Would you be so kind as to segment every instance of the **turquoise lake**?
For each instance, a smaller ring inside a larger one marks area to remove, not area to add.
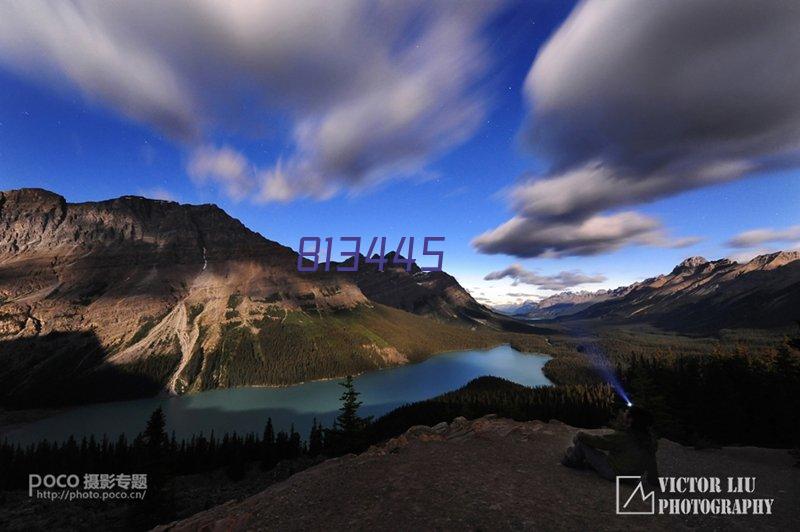
[[[200,433],[221,435],[226,432],[262,432],[267,419],[271,417],[277,430],[286,429],[293,423],[305,439],[314,417],[329,426],[336,415],[342,390],[337,380],[311,382],[285,387],[248,387],[216,390],[190,395],[98,404],[73,408],[13,430],[3,435],[13,442],[30,443],[44,439],[63,440],[71,434],[78,438],[92,434],[99,438],[105,434],[114,439],[122,432],[130,438],[142,431],[150,414],[160,405],[165,411],[168,432],[174,431],[178,439]],[[404,404],[425,399],[459,388],[474,378],[485,375],[497,376],[528,386],[551,385],[541,370],[550,357],[544,355],[519,353],[507,345],[491,349],[454,352],[437,355],[421,363],[367,373],[354,378],[362,402],[360,414],[378,416]]]

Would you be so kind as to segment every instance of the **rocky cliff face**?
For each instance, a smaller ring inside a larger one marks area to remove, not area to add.
[[[251,231],[213,205],[192,206],[128,196],[99,203],[68,204],[60,196],[41,190],[20,190],[0,194],[0,295],[5,315],[3,325],[5,333],[48,332],[94,329],[104,345],[122,344],[130,340],[142,322],[203,304],[202,316],[224,313],[228,297],[273,299],[287,308],[299,308],[312,298],[319,308],[349,308],[366,300],[354,285],[339,286],[337,278],[317,278],[311,283],[297,275],[294,252]],[[15,320],[7,318],[10,313],[20,317]]]
[[[235,295],[272,298],[289,308],[299,307],[312,296],[319,308],[346,308],[366,301],[355,286],[338,286],[334,278],[315,278],[313,284],[302,279],[295,270],[296,256],[290,249],[260,237],[213,205],[192,206],[128,196],[98,203],[69,204],[61,197],[47,191],[29,189],[0,193],[0,297],[4,302],[3,330],[7,335],[24,331],[45,334],[57,331],[95,329],[103,345],[128,341],[140,322],[174,311],[197,304],[210,305],[205,315],[221,310],[213,302]],[[9,313],[18,316],[16,320],[8,318]]]
[[[374,307],[376,303],[462,325],[478,325],[465,311],[488,316],[492,313],[477,304],[450,275],[395,271],[382,275],[297,272],[297,253],[252,231],[214,205],[188,205],[129,196],[107,201],[73,204],[58,195],[38,188],[0,192],[0,356],[13,371],[0,372],[0,384],[6,384],[5,397],[31,393],[30,382],[124,368],[125,379],[146,375],[145,381],[129,383],[153,393],[161,388],[176,392],[242,383],[296,382],[312,376],[329,376],[337,371],[334,362],[322,361],[308,373],[264,369],[270,363],[261,346],[268,342],[285,344],[282,350],[305,349],[321,353],[326,348],[324,336],[298,347],[298,337],[319,335],[320,317]],[[354,368],[375,367],[408,359],[402,353],[366,360],[394,346],[376,338],[343,331],[341,341],[364,351],[365,360]],[[253,350],[245,366],[232,370],[229,353]],[[251,368],[258,368],[261,374],[250,379]]]

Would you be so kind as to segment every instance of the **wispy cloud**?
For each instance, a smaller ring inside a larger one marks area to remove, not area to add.
[[[219,185],[229,197],[235,200],[240,200],[252,194],[256,187],[255,178],[255,170],[244,155],[230,147],[215,148],[211,146],[204,146],[193,151],[187,166],[188,175],[197,183],[202,184],[210,181]]]
[[[46,83],[65,82],[128,117],[150,125],[193,148],[188,170],[199,183],[212,184],[234,199],[252,198],[258,201],[286,201],[299,196],[325,198],[340,190],[363,190],[384,181],[421,173],[429,161],[473,135],[487,110],[480,84],[489,63],[483,31],[503,2],[491,0],[476,8],[471,2],[429,2],[420,0],[386,3],[357,0],[238,1],[188,0],[121,2],[71,1],[0,2],[0,63]],[[289,145],[277,160],[254,165],[227,145],[216,145],[210,140],[242,131],[254,134],[288,121],[290,129]]]
[[[534,299],[541,299],[543,296],[535,294],[531,294],[515,292],[511,292],[506,294],[509,297],[517,298]]]
[[[730,239],[727,243],[728,247],[739,248],[748,248],[757,246],[768,243],[800,243],[800,224],[783,229],[763,228],[743,232]]]
[[[539,219],[518,215],[498,227],[475,238],[472,243],[481,252],[489,254],[507,254],[525,258],[541,257],[548,258],[559,258],[567,256],[589,256],[610,252],[627,245],[644,245],[679,248],[691,246],[701,239],[693,237],[674,239],[667,236],[658,220],[632,211],[627,211],[612,215],[596,215],[586,219],[543,222]]]
[[[484,278],[486,280],[498,280],[507,278],[512,279],[514,285],[523,284],[534,285],[541,289],[548,290],[562,290],[583,284],[604,282],[607,278],[603,275],[598,274],[592,275],[588,275],[578,271],[563,271],[553,275],[542,275],[526,269],[519,264],[514,264],[504,269],[487,274]]]

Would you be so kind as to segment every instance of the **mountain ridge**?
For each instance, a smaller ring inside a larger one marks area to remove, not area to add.
[[[680,263],[668,274],[663,274],[611,290],[557,294],[543,300],[515,315],[520,317],[558,320],[599,319],[606,321],[644,322],[668,329],[691,332],[706,332],[732,327],[766,328],[790,325],[799,318],[800,298],[800,251],[780,251],[757,256],[745,263],[739,263],[725,258],[711,261],[701,257],[689,257]],[[543,301],[560,304],[543,305]]]
[[[594,291],[566,291],[545,297],[537,301],[527,300],[518,307],[511,309],[509,314],[516,317],[527,317],[539,319],[551,319],[576,313],[597,302],[613,296],[618,289],[605,289]]]
[[[383,275],[365,268],[354,274],[332,272],[298,273],[296,252],[255,232],[213,204],[195,205],[130,196],[95,202],[69,203],[61,196],[40,188],[0,192],[0,359],[7,367],[0,369],[1,401],[58,403],[66,390],[47,390],[48,380],[74,392],[79,386],[96,389],[101,400],[118,398],[120,392],[98,383],[101,372],[121,390],[180,393],[247,384],[286,384],[364,371],[419,360],[436,351],[489,345],[489,338],[481,330],[534,329],[499,316],[476,302],[452,277],[443,272],[418,273],[389,267]]]

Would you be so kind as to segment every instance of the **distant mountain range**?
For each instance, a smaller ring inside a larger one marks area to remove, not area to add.
[[[600,290],[595,292],[585,291],[574,292],[568,291],[552,295],[537,301],[527,300],[520,304],[506,306],[501,309],[504,313],[516,317],[538,319],[551,319],[576,313],[598,302],[613,297],[614,290]]]
[[[59,195],[38,188],[0,192],[0,405],[43,404],[149,395],[164,390],[176,393],[247,384],[286,384],[368,370],[418,360],[436,351],[499,343],[484,331],[533,330],[529,326],[496,313],[476,302],[454,278],[443,272],[406,271],[390,262],[382,273],[373,265],[362,265],[357,273],[298,273],[296,252],[255,233],[214,205],[192,205],[128,196],[106,201],[71,204]]]
[[[759,256],[743,264],[724,259],[713,261],[700,257],[688,258],[675,267],[672,272],[613,290],[557,294],[537,302],[528,301],[509,313],[516,317],[531,319],[600,319],[606,322],[643,322],[667,329],[690,332],[707,332],[727,328],[765,328],[791,325],[800,318],[800,251],[783,251]]]

